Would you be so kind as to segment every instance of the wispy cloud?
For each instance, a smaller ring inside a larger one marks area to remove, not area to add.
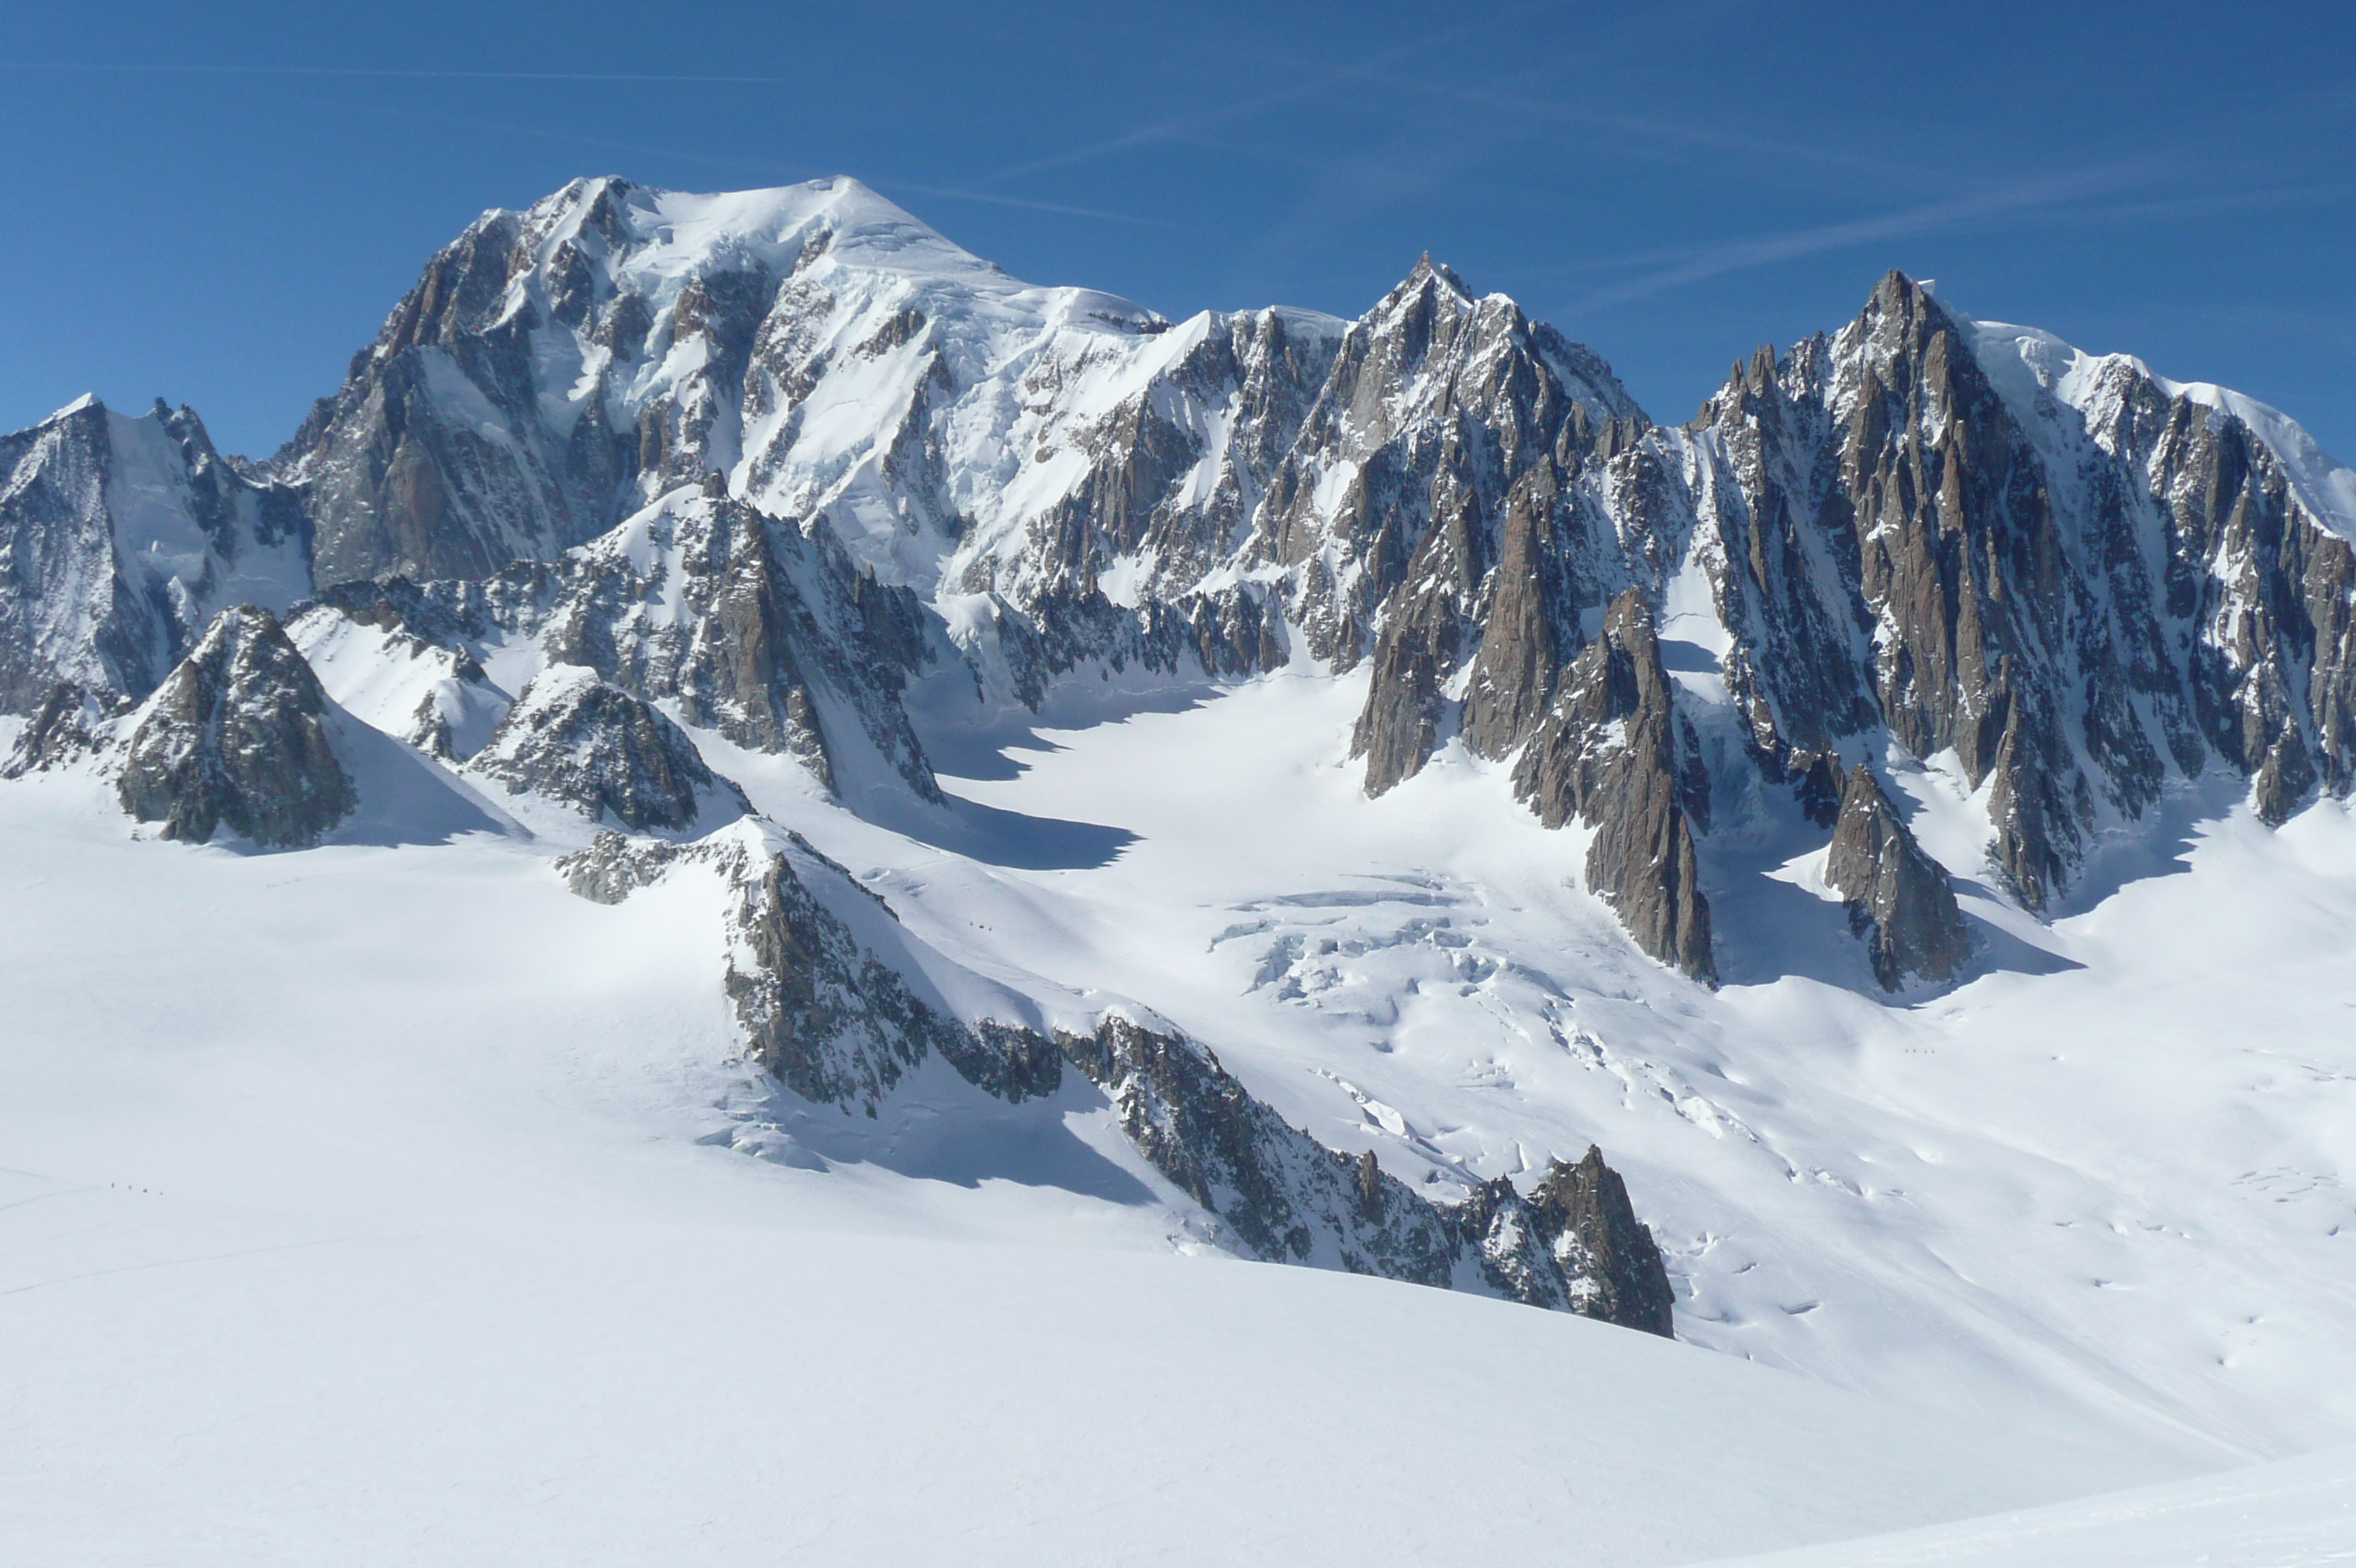
[[[933,198],[974,203],[1168,230],[1176,230],[1183,226],[1165,220],[1082,206],[1015,197],[968,188],[933,187],[880,176],[869,182],[880,189],[895,190]]]
[[[1732,153],[1754,159],[1907,178],[1927,177],[1921,167],[1851,150],[1793,142],[1697,123],[1597,108],[1590,99],[1535,95],[1490,83],[1467,87],[1432,75],[1369,77],[1401,93],[1414,93],[1517,119],[1526,124],[1576,125],[1655,148]]]
[[[2127,165],[2075,172],[1936,200],[1858,219],[1703,245],[1630,254],[1599,265],[1641,265],[1666,262],[1627,281],[1590,293],[1566,308],[1573,315],[1649,297],[1710,278],[1801,258],[1918,234],[1965,229],[2058,208],[2093,197],[2145,185],[2158,176],[2147,167]]]

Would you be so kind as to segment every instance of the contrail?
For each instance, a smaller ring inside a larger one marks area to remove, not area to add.
[[[403,106],[351,102],[331,103],[297,100],[322,110],[348,110],[463,127],[564,144],[756,172],[768,180],[777,179],[781,167],[777,161],[690,151],[591,136],[541,126],[513,124]],[[886,173],[872,172],[853,176],[879,190],[896,190],[928,197],[969,202],[1157,229],[1171,229],[1178,226],[1151,219],[1085,207],[960,188],[939,187],[896,178]]]
[[[610,82],[791,85],[798,79],[777,76],[655,73],[546,72],[380,68],[284,66],[194,63],[94,63],[0,61],[0,70],[60,73],[177,74],[571,82]]]
[[[1316,95],[1346,81],[1365,77],[1401,59],[1420,55],[1473,31],[1491,30],[1537,7],[1524,6],[1500,16],[1434,31],[1353,61],[1311,74],[1282,88],[1207,109],[1141,125],[1111,138],[999,170],[984,177],[985,183],[995,183],[1094,160],[1137,147],[1181,140],[1194,133],[1248,118],[1271,108]]]
[[[2065,176],[2011,187],[1944,199],[1867,218],[1735,240],[1687,251],[1682,264],[1590,293],[1570,304],[1564,313],[1573,316],[1603,306],[1646,298],[1687,283],[1787,260],[1912,234],[1967,226],[1976,221],[2048,208],[2068,200],[2147,183],[2151,174],[2109,168]],[[1667,259],[1664,252],[1622,260]]]

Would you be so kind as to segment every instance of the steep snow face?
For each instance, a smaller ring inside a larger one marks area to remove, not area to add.
[[[315,604],[287,625],[287,633],[317,674],[330,698],[369,725],[445,762],[463,761],[474,755],[487,740],[512,701],[512,695],[493,687],[466,647],[433,642],[411,633],[391,616],[361,621],[333,606]]]
[[[28,712],[55,683],[67,680],[110,699],[145,697],[220,609],[244,604],[282,612],[309,591],[308,529],[291,493],[247,481],[220,458],[193,412],[161,405],[140,418],[123,417],[87,396],[30,429],[0,441],[0,710]]]
[[[216,610],[244,603],[279,613],[311,592],[306,538],[288,496],[244,483],[214,452],[201,424],[188,410],[172,411],[161,404],[136,419],[108,411],[107,503],[118,560],[145,592],[166,601],[179,624],[203,624]]]

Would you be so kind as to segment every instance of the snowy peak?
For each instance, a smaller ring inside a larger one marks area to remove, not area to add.
[[[184,653],[218,610],[242,603],[281,611],[309,592],[309,533],[296,497],[278,485],[251,481],[218,454],[193,411],[157,404],[148,414],[124,417],[87,395],[32,428],[0,439],[0,556],[13,568],[0,582],[0,710],[29,711],[60,681],[109,699],[144,697]]]
[[[2356,540],[2356,474],[2324,452],[2304,428],[2282,412],[2246,395],[2210,383],[2179,383],[2159,375],[2139,357],[2125,354],[2092,355],[2041,329],[1965,320],[1961,324],[1972,336],[1978,358],[2027,419],[2052,420],[2062,409],[2076,411],[2090,435],[2114,453],[2135,439],[2126,428],[2136,419],[2136,405],[2158,400],[2206,411],[2213,434],[2228,438],[2236,425],[2261,444],[2309,519],[2345,539]]]
[[[1972,788],[1988,785],[1994,859],[2007,886],[2030,909],[2051,908],[2080,875],[2099,836],[2141,820],[2168,791],[2221,763],[2251,779],[2259,814],[2277,821],[2319,786],[2340,794],[2356,775],[2341,713],[2351,677],[2346,526],[2329,521],[2351,481],[2286,420],[2219,394],[2199,399],[2125,357],[2087,357],[2043,333],[1982,325],[1893,272],[1847,328],[1739,368],[1693,431],[1716,474],[1702,473],[1723,558],[1713,588],[1736,640],[1729,687],[1746,729],[1778,767],[1801,777],[1880,732],[1919,759],[1950,752]]]

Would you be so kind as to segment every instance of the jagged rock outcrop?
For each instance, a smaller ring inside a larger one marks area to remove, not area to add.
[[[1378,795],[1419,770],[1457,717],[1450,699],[1467,664],[1486,660],[1462,715],[1468,745],[1500,755],[1526,737],[1563,657],[1577,649],[1579,609],[1606,601],[1627,579],[1595,484],[1579,485],[1602,432],[1643,429],[1643,417],[1602,361],[1495,295],[1475,300],[1454,272],[1427,259],[1349,334],[1261,513],[1247,559],[1280,564],[1291,573],[1291,611],[1312,652],[1345,669],[1358,661],[1371,636],[1373,667],[1352,751],[1367,758],[1366,791]],[[1486,628],[1501,617],[1505,635],[1491,649]]]
[[[537,622],[537,639],[550,659],[583,664],[648,700],[674,697],[686,718],[748,749],[795,755],[831,789],[846,748],[857,743],[921,799],[939,801],[938,788],[899,699],[906,681],[933,656],[925,618],[913,592],[884,584],[854,565],[823,524],[806,533],[718,495],[678,490],[560,564],[552,602]]]
[[[1033,460],[1074,466],[1078,481],[1023,524],[1021,535],[965,567],[966,586],[997,591],[1030,613],[1055,603],[1074,603],[1103,592],[1107,574],[1131,561],[1143,570],[1125,600],[1178,601],[1233,563],[1234,552],[1288,456],[1335,360],[1341,324],[1306,313],[1267,310],[1196,318],[1155,339],[1108,414],[1069,421],[1033,450]]]
[[[871,1115],[904,1076],[937,1054],[969,1082],[1010,1103],[1055,1090],[1062,1068],[1054,1043],[1033,1029],[964,1024],[928,982],[889,905],[798,834],[785,833],[783,845],[738,830],[691,846],[635,840],[609,832],[558,863],[570,889],[590,901],[615,904],[681,866],[709,868],[720,880],[728,964],[724,984],[749,1056],[805,1100]]]
[[[1576,819],[1597,830],[1587,858],[1587,884],[1611,902],[1644,950],[1708,984],[1715,984],[1708,903],[1701,889],[1694,823],[1708,821],[1708,781],[1694,763],[1696,744],[1676,709],[1651,613],[1641,592],[1632,589],[1613,602],[1599,635],[1565,671],[1555,698],[1514,770],[1515,787],[1550,827]]]
[[[1972,945],[1946,869],[1922,851],[1867,765],[1861,763],[1849,773],[1826,864],[1826,883],[1844,896],[1853,927],[1866,942],[1875,976],[1885,989],[1897,990],[1912,979],[1941,981],[1954,977],[1969,959]]]
[[[86,397],[28,430],[0,437],[0,712],[28,714],[61,682],[71,682],[103,701],[145,698],[184,655],[219,610],[243,602],[280,612],[307,591],[307,528],[290,491],[246,478],[218,454],[193,412],[158,405],[147,415],[130,419]]]
[[[141,709],[125,745],[117,787],[122,805],[135,819],[162,823],[161,837],[207,843],[222,826],[261,848],[293,848],[313,845],[358,805],[357,788],[330,745],[327,699],[310,667],[269,612],[244,605],[221,613]]]
[[[1428,1285],[1464,1288],[1671,1336],[1671,1289],[1657,1248],[1628,1207],[1624,1186],[1593,1147],[1577,1168],[1556,1163],[1529,1199],[1503,1177],[1472,1185],[1460,1204],[1434,1203],[1384,1171],[1371,1151],[1355,1158],[1323,1147],[1251,1095],[1200,1044],[1115,1014],[1087,1035],[1058,1035],[1066,1057],[1110,1097],[1126,1133],[1155,1168],[1228,1227],[1246,1251],[1264,1260],[1333,1267]]]
[[[604,531],[625,512],[623,489],[635,470],[635,432],[614,428],[612,400],[602,394],[575,398],[552,425],[533,406],[549,365],[537,360],[547,307],[511,300],[512,283],[556,240],[530,218],[494,210],[434,259],[369,347],[355,356],[341,390],[323,401],[273,462],[273,470],[299,488],[316,531],[316,574],[323,585],[395,573],[423,578],[480,578],[519,558],[543,559]],[[573,215],[573,256],[610,242],[612,214],[600,208]]]
[[[572,891],[594,902],[616,903],[682,866],[710,868],[721,880],[728,964],[725,984],[750,1055],[803,1099],[871,1115],[910,1072],[937,1054],[971,1084],[1011,1103],[1058,1091],[1067,1066],[1102,1091],[1142,1157],[1216,1221],[1227,1243],[1248,1255],[1486,1294],[1670,1335],[1670,1287],[1657,1249],[1629,1207],[1623,1185],[1593,1147],[1577,1167],[1557,1163],[1527,1199],[1505,1177],[1470,1184],[1459,1203],[1434,1202],[1384,1171],[1373,1153],[1354,1157],[1324,1147],[1253,1096],[1198,1042],[1111,1012],[1087,1033],[959,1019],[933,987],[888,905],[796,834],[782,845],[741,834],[688,846],[632,840],[609,832],[559,864]]]
[[[734,936],[726,985],[741,1025],[759,1061],[796,1093],[819,1104],[862,1105],[869,1115],[905,1072],[936,1051],[974,1084],[1010,1102],[1054,1090],[1059,1079],[1052,1051],[1023,1031],[996,1031],[987,1039],[959,1023],[943,1006],[920,995],[900,970],[880,961],[841,917],[813,895],[791,859],[782,853],[734,869],[729,928]],[[848,873],[796,837],[795,847],[827,869],[839,885],[860,888]]]
[[[866,788],[891,778],[924,801],[941,797],[900,697],[909,679],[939,655],[937,636],[916,596],[856,567],[822,522],[806,532],[726,498],[685,486],[661,497],[601,538],[551,562],[517,562],[484,580],[418,583],[397,577],[325,589],[314,604],[352,624],[373,628],[412,657],[436,648],[460,688],[477,684],[485,664],[523,650],[530,662],[581,666],[644,701],[675,700],[683,718],[747,749],[796,755],[829,788],[847,774]],[[498,695],[448,689],[446,682],[427,694],[433,707],[400,716],[412,741],[434,750],[438,730],[456,723],[453,709],[480,717]],[[305,621],[305,636],[325,641],[334,630]]]
[[[88,753],[97,746],[96,728],[105,715],[100,704],[79,684],[67,681],[57,683],[36,709],[16,740],[5,763],[0,763],[0,778],[12,779],[60,766]]]
[[[686,829],[711,816],[741,815],[751,808],[735,784],[713,774],[684,731],[645,701],[601,679],[587,667],[560,664],[549,667],[525,688],[468,770],[501,783],[511,795],[528,792],[571,805],[594,820],[614,820],[636,831]]]
[[[1536,1234],[1545,1239],[1571,1284],[1573,1311],[1672,1338],[1674,1295],[1659,1249],[1648,1227],[1636,1219],[1622,1176],[1604,1163],[1600,1148],[1593,1145],[1575,1165],[1556,1160],[1527,1202]]]
[[[1376,620],[1419,626],[1415,643],[1443,635],[1446,611],[1465,615],[1494,559],[1495,525],[1510,485],[1533,464],[1549,458],[1567,428],[1641,416],[1603,362],[1541,324],[1532,324],[1502,294],[1475,299],[1456,274],[1425,258],[1396,290],[1345,334],[1327,379],[1270,488],[1245,557],[1294,571],[1294,614],[1313,653],[1345,668],[1357,662]],[[1444,646],[1396,651],[1391,663],[1411,682],[1423,656],[1448,664]],[[1412,582],[1411,598],[1437,602],[1419,613],[1392,600],[1396,592]]]
[[[2089,357],[2040,333],[1974,323],[1901,274],[1890,274],[1852,325],[1777,357],[1762,349],[1701,412],[1694,465],[1719,544],[1715,585],[1738,644],[1727,677],[1769,771],[1792,777],[1840,739],[1882,729],[1919,757],[1952,750],[1971,786],[1989,785],[1995,864],[2025,905],[2041,911],[2069,885],[2096,832],[2143,817],[2169,783],[2222,763],[2249,777],[2259,813],[2276,820],[2318,787],[2349,788],[2350,565],[2356,488],[2282,416],[2219,389],[2176,387],[2125,356]]]

